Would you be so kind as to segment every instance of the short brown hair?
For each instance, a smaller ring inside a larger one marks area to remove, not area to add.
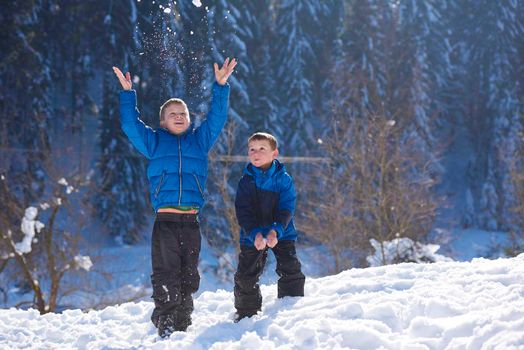
[[[163,120],[163,113],[166,107],[167,108],[169,105],[174,104],[179,104],[184,106],[187,111],[188,109],[188,108],[186,104],[182,99],[176,98],[169,98],[160,108],[159,115],[161,124]]]
[[[250,136],[248,140],[248,145],[251,141],[256,140],[266,140],[268,141],[270,145],[272,150],[273,150],[277,149],[278,145],[278,143],[276,137],[268,133],[262,132],[257,132]]]

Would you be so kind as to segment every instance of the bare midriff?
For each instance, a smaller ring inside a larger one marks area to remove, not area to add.
[[[199,211],[195,209],[189,210],[182,210],[174,208],[159,208],[157,211],[157,213],[168,213],[187,214],[197,214],[198,212]]]

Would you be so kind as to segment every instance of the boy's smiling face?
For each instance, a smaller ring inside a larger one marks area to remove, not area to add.
[[[180,134],[184,132],[189,128],[190,122],[189,113],[187,109],[183,104],[177,103],[172,103],[166,107],[163,112],[163,120],[161,126],[165,128],[170,132],[176,135]]]
[[[256,167],[261,168],[265,170],[271,166],[272,162],[278,155],[278,149],[272,150],[270,144],[268,140],[251,140],[248,145],[248,156],[251,163]]]

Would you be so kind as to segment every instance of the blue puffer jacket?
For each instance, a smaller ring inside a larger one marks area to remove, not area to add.
[[[248,163],[239,182],[235,202],[236,216],[241,227],[240,240],[241,245],[253,246],[255,237],[259,231],[265,237],[271,228],[276,231],[278,240],[297,240],[297,234],[293,219],[296,201],[296,194],[293,180],[284,167],[278,160],[274,160],[270,168],[264,171]]]
[[[193,206],[202,207],[204,202],[204,194],[208,170],[208,153],[218,137],[225,124],[227,117],[229,90],[229,85],[220,85],[215,82],[213,86],[212,99],[210,110],[205,121],[196,129],[192,124],[185,133],[177,136],[162,128],[154,130],[143,123],[136,105],[136,94],[134,90],[120,92],[121,127],[135,148],[149,159],[147,174],[150,186],[150,197],[155,213],[160,207],[173,206]]]

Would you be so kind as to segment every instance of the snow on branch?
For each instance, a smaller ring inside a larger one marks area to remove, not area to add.
[[[74,187],[68,184],[67,180],[65,178],[61,178],[58,182],[58,184],[63,185],[65,188],[67,194],[70,194],[74,191]]]
[[[18,253],[22,254],[31,252],[31,242],[36,241],[35,237],[36,233],[40,233],[41,229],[46,226],[41,222],[36,219],[38,213],[38,209],[34,207],[29,207],[25,210],[25,214],[22,220],[21,227],[22,232],[24,233],[24,237],[21,242],[15,243],[15,248]]]
[[[84,256],[78,255],[74,257],[74,261],[75,263],[76,269],[83,269],[87,271],[89,271],[93,264],[89,256]]]

